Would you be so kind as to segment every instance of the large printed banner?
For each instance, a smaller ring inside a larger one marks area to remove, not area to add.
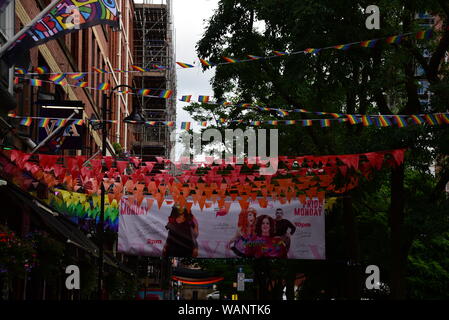
[[[118,251],[126,254],[149,256],[165,256],[211,258],[235,258],[239,257],[305,259],[325,259],[325,230],[324,203],[316,198],[305,200],[304,204],[297,200],[282,204],[277,201],[267,203],[264,209],[258,201],[250,202],[248,209],[242,210],[239,202],[232,202],[228,208],[221,209],[211,204],[206,204],[201,211],[199,204],[192,205],[190,213],[163,202],[160,208],[149,198],[143,200],[140,206],[130,203],[123,197],[120,204],[120,212],[118,236]]]

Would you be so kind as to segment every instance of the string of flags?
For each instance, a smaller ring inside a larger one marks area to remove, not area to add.
[[[248,55],[243,59],[239,59],[228,57],[221,57],[225,61],[221,63],[215,63],[199,58],[200,65],[197,66],[183,62],[175,62],[180,68],[175,69],[187,69],[196,68],[201,66],[210,67],[221,65],[230,64],[241,63],[259,60],[265,60],[279,57],[283,57],[301,54],[315,54],[323,50],[333,49],[337,50],[346,51],[352,48],[358,47],[369,48],[373,48],[378,44],[382,42],[389,44],[400,44],[403,40],[412,36],[418,40],[427,40],[431,38],[433,34],[433,29],[428,29],[415,32],[405,33],[382,38],[354,42],[343,44],[335,45],[319,48],[307,48],[303,50],[289,52],[274,50],[272,51],[273,55],[264,56]],[[168,69],[168,67],[156,64],[151,64],[151,68],[147,68],[135,65],[131,66],[132,70],[113,69],[111,72],[101,68],[92,67],[93,71],[73,72],[69,72],[63,73],[78,81],[83,78],[88,74],[93,73],[107,74],[110,73],[126,73],[149,72],[159,71]],[[15,68],[16,74],[23,75],[39,75],[52,74],[56,75],[62,73],[51,73],[47,67],[38,66],[34,68],[32,72],[28,72],[25,68],[19,67]]]

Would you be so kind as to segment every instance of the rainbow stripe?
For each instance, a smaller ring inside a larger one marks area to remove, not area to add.
[[[158,70],[162,70],[166,69],[166,67],[161,65],[153,64],[152,65],[153,67]]]
[[[266,121],[267,124],[276,125],[277,126],[278,125],[278,121],[276,120],[270,120]]]
[[[20,123],[20,125],[27,126],[27,127],[31,125],[32,123],[32,118],[30,117],[26,117],[22,119]]]
[[[56,126],[57,127],[64,126],[67,122],[67,120],[65,119],[61,119],[57,120],[55,127]]]
[[[288,54],[286,52],[278,51],[273,51],[274,54],[278,56],[283,56]]]
[[[312,126],[312,120],[302,120],[302,125],[305,126]]]
[[[255,60],[262,59],[262,57],[253,55],[247,55],[248,58],[252,60]]]
[[[201,126],[206,127],[207,125],[207,121],[202,121],[201,124]]]
[[[359,123],[357,118],[356,117],[356,116],[349,114],[346,115],[346,116],[352,126],[353,125]]]
[[[145,122],[145,123],[151,126],[153,126],[158,122],[154,121],[149,121]]]
[[[47,67],[43,66],[41,67],[39,66],[34,69],[36,73],[40,74],[44,74],[49,72],[49,69]]]
[[[191,100],[192,95],[185,95],[187,96],[182,96],[181,99],[178,100],[185,102],[190,102]]]
[[[49,77],[49,80],[57,84],[61,84],[65,78],[66,76],[66,75],[62,73],[58,73],[58,74],[53,75]]]
[[[209,98],[211,97],[207,96],[201,96],[201,94],[198,98],[198,102],[207,103],[209,102]]]
[[[261,121],[251,121],[250,124],[256,126],[260,126],[261,125]]]
[[[174,121],[163,121],[164,124],[169,127],[173,127],[174,125]]]
[[[147,69],[140,67],[136,65],[131,65],[131,68],[135,70],[135,71],[142,72],[146,72],[147,70]]]
[[[393,118],[395,119],[396,123],[397,124],[399,128],[403,128],[403,127],[407,126],[407,124],[406,120],[402,117],[398,115],[394,115]]]
[[[182,122],[181,125],[181,129],[184,130],[190,130],[191,123],[189,122]]]
[[[437,118],[438,116],[441,120],[443,124],[444,123],[449,124],[449,113],[439,113],[441,114],[437,114]]]
[[[293,111],[295,112],[308,113],[309,111],[305,109],[294,109]]]
[[[100,83],[97,88],[97,89],[102,91],[107,90],[111,89],[110,88],[110,83]]]
[[[330,115],[335,118],[341,118],[339,117],[343,116],[343,114],[337,113],[327,113]]]
[[[331,126],[331,122],[330,119],[321,119],[320,121],[321,127],[329,127]]]
[[[86,73],[74,73],[69,76],[70,78],[75,80],[79,80],[85,77],[86,75]]]
[[[48,118],[45,118],[41,119],[39,123],[39,127],[44,128],[45,128],[49,125],[50,121],[50,119]]]
[[[438,121],[433,114],[425,114],[424,117],[426,123],[433,126],[433,125],[437,125],[438,123]]]
[[[284,110],[278,109],[277,112],[281,115],[286,116],[290,114],[288,112]]]
[[[89,82],[85,82],[81,81],[75,84],[76,87],[84,88],[87,87],[88,83]]]
[[[321,52],[321,48],[308,48],[303,51],[306,53],[314,54],[319,52],[320,50]]]
[[[226,121],[226,119],[225,118],[221,118],[219,119],[220,123],[225,123]]]
[[[386,42],[389,44],[398,44],[402,41],[403,35],[398,35],[394,36],[391,36],[386,39]]]
[[[95,68],[97,67],[92,67],[93,70],[98,73],[103,74],[108,73],[105,69]]]
[[[29,83],[30,83],[31,86],[38,86],[38,87],[42,86],[42,80],[36,79],[30,79]]]
[[[159,95],[160,99],[161,98],[167,99],[170,98],[173,93],[173,91],[171,90],[163,90]]]
[[[348,50],[351,46],[353,44],[343,44],[341,45],[337,45],[332,48],[334,48],[338,50]]]
[[[140,95],[146,96],[150,94],[151,90],[149,89],[140,89],[137,94]]]
[[[371,48],[375,47],[376,43],[377,45],[378,40],[368,40],[360,42],[360,45],[363,47],[367,48]]]
[[[82,119],[77,119],[79,120],[75,120],[73,123],[73,124],[78,125],[80,126],[84,124],[84,120]]]
[[[213,65],[209,62],[205,60],[200,58],[201,59],[199,59],[202,65],[204,66],[208,66],[208,67]]]
[[[362,115],[361,119],[363,126],[369,126],[373,124],[372,119],[371,121],[371,117],[364,115]]]
[[[416,37],[416,39],[421,40],[426,40],[432,37],[433,33],[433,30],[431,29],[427,29],[429,30],[424,30],[417,32]]]
[[[19,67],[15,67],[15,72],[16,74],[20,74],[24,75],[22,74],[27,74],[27,73],[26,69]]]
[[[235,63],[239,62],[238,60],[227,57],[222,57],[224,60],[230,63]]]
[[[195,67],[193,65],[181,62],[176,62],[176,64],[177,64],[183,68],[191,68]]]
[[[415,124],[420,125],[424,123],[424,119],[421,116],[417,115],[410,115],[410,117]]]
[[[378,115],[378,120],[380,124],[381,127],[384,127],[391,126],[391,121],[385,116],[380,115],[379,117]]]

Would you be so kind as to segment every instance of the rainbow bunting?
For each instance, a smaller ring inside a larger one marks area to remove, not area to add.
[[[148,70],[146,69],[135,65],[130,65],[132,66],[130,67],[136,71],[142,72],[146,72]]]
[[[75,84],[76,87],[84,88],[87,87],[88,83],[89,82],[85,82],[81,81]]]
[[[177,64],[183,68],[191,68],[195,67],[193,65],[181,62],[176,62]]]
[[[82,119],[77,119],[79,120],[75,120],[73,123],[73,124],[78,125],[80,126],[84,124],[84,120]]]
[[[312,120],[302,120],[302,125],[305,126],[312,126]]]
[[[207,96],[201,96],[201,94],[198,98],[198,102],[207,103],[209,102],[209,98],[211,97]]]
[[[253,55],[248,55],[246,56],[252,60],[255,60],[262,59],[262,57]]]
[[[48,68],[44,66],[41,67],[39,66],[34,69],[36,73],[40,74],[44,74],[49,72]]]
[[[137,94],[140,95],[146,96],[150,94],[151,90],[149,89],[140,89]]]
[[[391,126],[391,123],[389,119],[385,116],[380,115],[379,117],[378,115],[378,120],[380,124],[381,127],[384,127]]]
[[[207,121],[202,121],[201,124],[201,126],[206,127],[207,125]]]
[[[288,54],[286,52],[278,51],[273,51],[274,54],[278,56],[283,56]]]
[[[29,81],[31,86],[38,86],[38,87],[42,86],[42,80],[36,79],[30,79],[30,81]]]
[[[403,127],[407,126],[407,124],[406,120],[402,117],[398,115],[394,115],[393,118],[395,119],[396,123],[397,124],[399,128],[403,128]]]
[[[222,57],[224,60],[230,63],[235,63],[239,62],[238,60],[227,57]]]
[[[353,125],[359,123],[357,118],[356,117],[356,116],[349,114],[346,115],[346,116],[352,126]]]
[[[109,73],[104,69],[93,67],[92,67],[93,70],[98,73],[104,74],[105,73]]]
[[[360,45],[363,47],[367,48],[371,48],[375,47],[376,43],[377,45],[378,40],[368,40],[360,42]]]
[[[371,117],[364,115],[363,116],[362,114],[361,119],[363,126],[369,126],[373,124],[372,119],[371,121]]]
[[[170,127],[173,127],[174,125],[174,121],[165,121],[163,122],[166,126]]]
[[[286,116],[290,114],[288,112],[284,110],[278,109],[277,112],[281,115]]]
[[[285,120],[285,124],[287,125],[291,125],[296,124],[296,120]]]
[[[315,54],[321,51],[321,48],[308,48],[303,51],[306,53]]]
[[[438,121],[437,120],[433,114],[425,114],[424,117],[426,123],[433,126],[433,125],[437,125]]]
[[[191,123],[189,122],[182,122],[181,125],[181,129],[184,130],[190,130]]]
[[[128,89],[118,89],[117,92],[126,94],[131,93],[132,93],[132,90]]]
[[[32,123],[32,118],[30,117],[26,117],[24,118],[20,121],[20,125],[27,126],[27,127],[31,125]]]
[[[250,124],[256,126],[260,126],[261,125],[261,121],[251,121]]]
[[[402,41],[403,35],[398,35],[394,36],[391,36],[386,39],[386,42],[389,44],[398,44]]]
[[[444,123],[449,124],[449,113],[439,113],[441,114],[437,114],[437,118],[438,116],[441,120],[443,124]]]
[[[240,107],[248,108],[252,105],[249,103],[244,103],[240,105],[242,106]]]
[[[187,96],[182,96],[180,100],[181,101],[186,102],[190,102],[191,100],[192,95],[185,95]]]
[[[343,114],[337,113],[327,113],[330,114],[332,117],[337,118],[341,118],[339,117],[343,116]]]
[[[75,80],[79,80],[85,77],[86,75],[86,73],[74,73],[68,76],[70,77],[70,78]]]
[[[225,118],[221,118],[219,119],[220,123],[225,123],[226,121],[226,119]]]
[[[209,62],[205,60],[200,58],[201,59],[199,59],[202,65],[205,66],[211,66],[213,65]]]
[[[27,74],[27,73],[26,69],[19,67],[15,67],[15,72],[16,74],[20,74],[24,75],[22,74]]]
[[[351,44],[344,44],[340,45],[337,45],[332,48],[334,48],[338,50],[348,50],[351,46]]]
[[[65,78],[66,76],[66,75],[62,73],[58,73],[58,74],[53,75],[49,77],[49,80],[52,81],[57,84],[61,84]]]
[[[166,69],[166,67],[161,65],[153,64],[152,65],[153,67],[158,70],[162,70]]]
[[[110,84],[108,83],[100,83],[97,88],[97,89],[102,91],[107,90],[111,89],[110,88]]]
[[[64,126],[66,124],[67,120],[65,119],[61,119],[57,120],[57,121],[55,125],[57,127]]]
[[[330,119],[321,119],[320,121],[321,127],[330,127],[331,123]]]
[[[50,119],[48,118],[44,118],[42,119],[41,119],[39,123],[39,127],[44,128],[46,128],[50,122]]]
[[[166,99],[170,98],[173,92],[172,90],[163,90],[159,95],[160,98],[162,98]]]
[[[421,116],[417,115],[411,115],[410,117],[415,124],[420,125],[424,123],[424,119]]]
[[[268,124],[274,125],[278,125],[278,121],[276,120],[270,120],[266,121],[267,123]]]
[[[432,29],[427,29],[429,30],[424,30],[417,32],[416,37],[416,39],[421,40],[426,40],[432,37],[433,31]]]
[[[154,126],[156,123],[156,121],[148,121],[145,123],[151,126]]]
[[[310,112],[305,109],[294,109],[294,113],[295,112],[307,113]]]

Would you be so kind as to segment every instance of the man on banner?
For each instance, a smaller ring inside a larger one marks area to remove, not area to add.
[[[278,208],[276,209],[275,226],[275,236],[277,236],[281,237],[284,241],[286,245],[286,249],[288,253],[289,250],[291,241],[290,236],[294,234],[296,230],[296,227],[288,220],[283,218],[283,212],[282,208]]]
[[[30,49],[38,45],[44,44],[50,40],[58,38],[64,35],[80,29],[100,24],[107,24],[112,26],[118,28],[119,24],[119,13],[115,0],[61,0],[54,1],[36,17],[33,20],[29,25],[24,27],[16,36],[3,46],[0,50],[0,56],[5,62],[9,66],[15,65],[22,55]],[[0,0],[0,5],[4,2],[10,0]]]

